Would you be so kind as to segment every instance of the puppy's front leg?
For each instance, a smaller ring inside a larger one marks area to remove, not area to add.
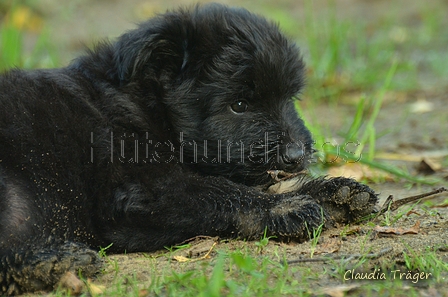
[[[243,185],[234,183],[222,177],[172,174],[169,178],[163,177],[147,183],[143,182],[124,185],[115,189],[113,217],[108,225],[111,229],[107,232],[106,240],[113,243],[113,250],[140,251],[152,250],[176,244],[198,235],[219,236],[225,238],[235,237],[244,238],[259,238],[267,227],[269,235],[294,238],[300,241],[308,239],[308,233],[329,219],[319,204],[311,195],[294,193],[282,194],[267,194],[253,188]]]

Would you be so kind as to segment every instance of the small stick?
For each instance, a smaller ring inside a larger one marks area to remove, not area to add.
[[[389,196],[386,200],[381,209],[377,214],[377,216],[378,216],[384,213],[389,210],[393,211],[404,205],[414,201],[444,192],[448,191],[448,189],[442,187],[427,193],[420,194],[415,196],[408,197],[394,201],[392,200],[394,199],[393,195],[389,195]]]
[[[392,251],[392,247],[388,247],[383,249],[377,253],[372,253],[364,255],[360,254],[348,255],[336,255],[332,257],[311,258],[303,259],[290,260],[285,263],[289,264],[292,264],[310,262],[326,262],[330,260],[334,260],[345,259],[351,260],[363,258],[370,259],[375,259],[380,257]]]

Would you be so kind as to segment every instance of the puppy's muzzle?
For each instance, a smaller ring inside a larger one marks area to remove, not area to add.
[[[303,166],[304,161],[306,157],[305,147],[298,143],[290,143],[284,147],[281,153],[279,160],[280,165],[284,170],[292,172]]]

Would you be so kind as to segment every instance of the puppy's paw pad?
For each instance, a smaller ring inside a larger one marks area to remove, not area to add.
[[[373,190],[367,186],[359,183],[352,179],[339,177],[339,178],[328,179],[322,184],[322,188],[318,192],[319,195],[315,196],[325,211],[332,219],[336,223],[347,223],[355,221],[370,214],[375,211],[375,206],[378,200],[377,196]]]
[[[352,202],[349,206],[351,211],[360,210],[361,210],[365,209],[369,207],[370,194],[366,192],[362,192],[360,193],[354,194],[352,198]]]
[[[334,198],[334,202],[337,204],[346,204],[350,201],[352,197],[350,197],[350,188],[347,186],[341,186],[343,187],[339,188],[335,194]]]

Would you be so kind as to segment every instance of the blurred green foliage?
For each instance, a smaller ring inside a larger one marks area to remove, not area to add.
[[[57,53],[49,41],[49,35],[47,31],[44,27],[44,21],[38,14],[34,13],[30,7],[22,5],[13,5],[2,11],[2,16],[0,24],[0,72],[13,67],[26,68],[40,68],[55,67],[58,63]]]

